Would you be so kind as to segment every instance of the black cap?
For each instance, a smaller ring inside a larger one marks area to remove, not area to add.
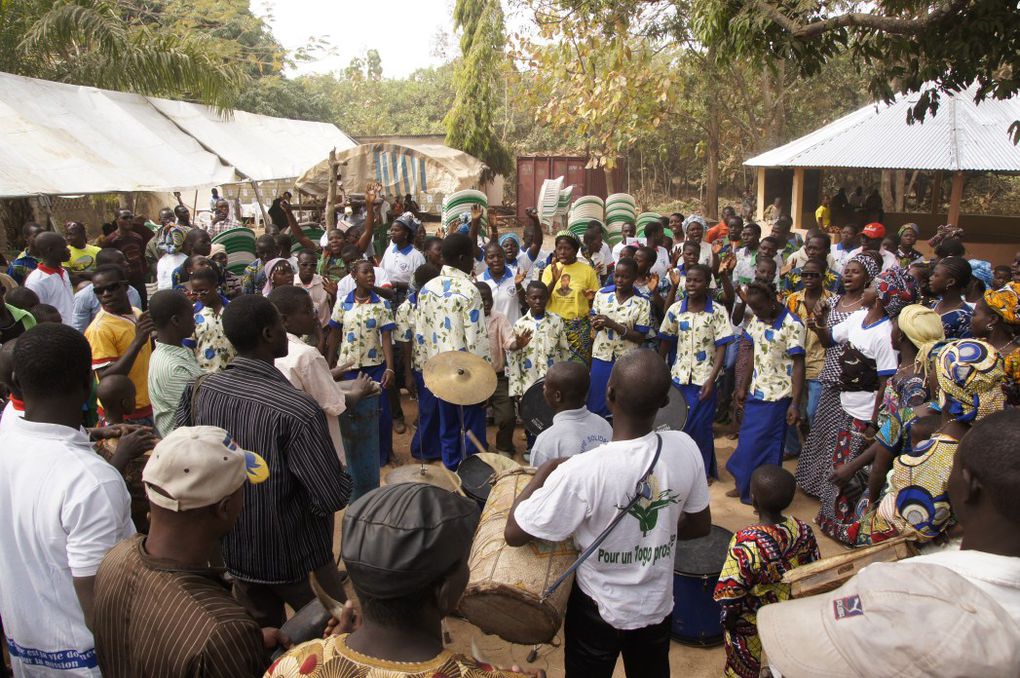
[[[438,487],[422,483],[400,483],[379,488],[365,495],[348,507],[343,520],[341,554],[353,584],[359,592],[378,599],[394,599],[417,592],[452,570],[458,563],[467,558],[479,517],[479,508],[475,502]]]

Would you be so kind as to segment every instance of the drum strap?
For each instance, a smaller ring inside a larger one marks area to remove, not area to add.
[[[541,597],[543,601],[553,594],[596,550],[641,498],[651,499],[651,488],[648,481],[660,456],[662,447],[662,440],[661,435],[656,433],[657,443],[656,450],[648,468],[638,481],[635,487],[635,492],[634,496],[625,507],[623,507],[614,519],[578,557],[568,569],[542,593]]]

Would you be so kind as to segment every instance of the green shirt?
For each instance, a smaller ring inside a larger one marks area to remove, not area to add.
[[[175,429],[175,414],[183,392],[196,378],[204,373],[191,350],[182,346],[175,346],[157,341],[149,362],[148,389],[156,427],[160,435],[164,437]]]

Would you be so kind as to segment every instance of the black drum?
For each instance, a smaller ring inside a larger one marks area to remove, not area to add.
[[[671,385],[669,393],[669,403],[664,407],[660,409],[656,417],[654,424],[656,431],[662,431],[666,430],[681,431],[685,425],[688,414],[688,407],[685,399],[682,393],[675,385]]]
[[[554,414],[544,397],[544,378],[534,383],[522,396],[520,402],[520,416],[527,431],[535,436],[552,425]]]
[[[704,647],[714,646],[723,642],[723,629],[721,621],[721,606],[713,600],[713,593],[725,561],[733,533],[721,527],[713,525],[708,536],[692,540],[678,542],[674,568],[674,604],[671,633],[673,639],[683,644]]]
[[[491,490],[491,481],[496,472],[492,467],[476,455],[471,455],[459,463],[456,474],[460,477],[464,494],[477,502],[483,508]]]

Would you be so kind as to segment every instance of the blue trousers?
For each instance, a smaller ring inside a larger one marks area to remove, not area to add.
[[[348,472],[352,478],[353,488],[350,502],[379,487],[380,483],[379,442],[379,415],[381,407],[380,401],[386,399],[378,395],[364,398],[340,415],[341,430]]]
[[[426,387],[421,371],[413,370],[413,376],[417,387],[418,423],[411,442],[411,454],[415,459],[436,460],[442,457],[440,438],[440,424],[437,406],[438,400]]]
[[[734,477],[743,503],[750,504],[750,482],[752,473],[757,467],[768,464],[778,465],[782,464],[783,448],[787,427],[785,416],[792,399],[786,398],[773,402],[748,398],[745,403],[743,420],[741,425],[737,447],[727,463],[726,468]]]
[[[806,392],[807,396],[806,401],[802,401],[801,414],[805,417],[809,427],[813,425],[819,401],[822,391],[822,383],[817,380],[806,380]],[[788,427],[785,444],[785,452],[793,456],[799,456],[802,448],[802,443],[798,434],[797,427]]]
[[[460,407],[436,398],[439,420],[441,453],[444,465],[451,470],[455,470],[462,459],[460,427]],[[485,408],[484,404],[463,406],[464,428],[474,433],[483,447],[487,447]],[[474,454],[477,450],[472,443],[468,440],[465,447],[467,456]]]
[[[716,409],[716,392],[714,388],[711,396],[702,402],[699,398],[700,386],[692,384],[675,385],[683,395],[688,407],[688,415],[683,429],[696,443],[703,457],[704,465],[707,477],[718,479],[718,473],[712,426]]]
[[[591,377],[587,400],[587,408],[592,412],[608,419],[610,415],[606,400],[606,392],[609,378],[611,374],[614,362],[592,358],[591,367]]]

